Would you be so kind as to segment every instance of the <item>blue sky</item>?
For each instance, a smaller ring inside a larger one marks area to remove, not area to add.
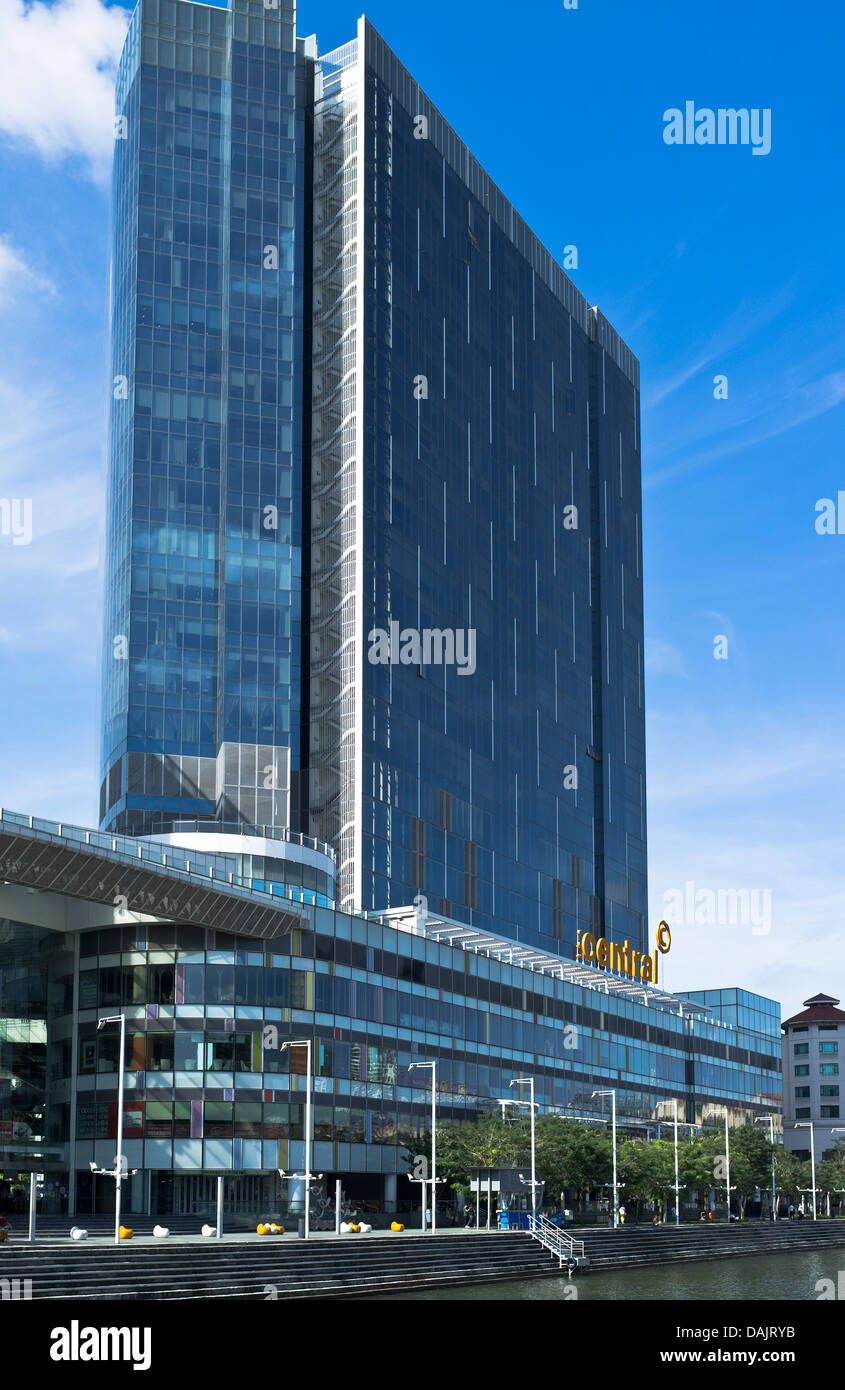
[[[845,984],[843,624],[840,613],[845,535],[817,535],[815,502],[845,489],[841,135],[842,15],[820,0],[743,0],[684,7],[661,0],[580,0],[577,11],[543,0],[521,8],[497,0],[403,6],[378,0],[367,14],[551,251],[578,246],[577,287],[607,315],[642,361],[651,924],[665,914],[668,891],[736,889],[771,893],[771,918],[760,926],[678,925],[665,979],[671,989],[739,984],[780,999],[789,1012],[819,987],[838,994]],[[0,1],[0,496],[33,500],[33,543],[20,547],[0,535],[0,805],[90,825],[96,820],[100,539],[104,488],[103,445],[111,78],[128,10],[90,0],[58,0],[49,6]],[[773,149],[762,157],[741,146],[666,146],[662,113],[689,100],[699,107],[770,108]],[[359,9],[345,0],[302,0],[298,32],[318,32],[323,51],[352,38]],[[728,376],[728,400],[714,400],[715,375]],[[714,660],[714,638],[728,637],[728,660]]]

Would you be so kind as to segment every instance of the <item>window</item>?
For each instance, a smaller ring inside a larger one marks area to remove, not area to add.
[[[797,1043],[794,1047],[794,1055],[808,1055],[809,1051],[809,1043]]]
[[[822,1105],[820,1114],[822,1118],[839,1118],[839,1107]]]
[[[819,1065],[819,1071],[820,1075],[829,1075],[827,1076],[839,1075],[839,1063],[828,1063]]]
[[[810,1107],[805,1107],[803,1108],[796,1108],[795,1115],[797,1119],[809,1119],[810,1115]]]
[[[821,1042],[819,1045],[819,1050],[820,1054],[838,1054],[838,1042]]]
[[[808,1026],[797,1026],[792,1029],[792,1032],[796,1034],[799,1033],[808,1033]]]
[[[795,1095],[796,1099],[810,1099],[810,1087],[808,1086],[795,1087]]]
[[[837,1098],[839,1097],[839,1085],[823,1085],[820,1089],[820,1094],[822,1097]]]
[[[794,1068],[794,1072],[795,1076],[809,1076],[810,1072],[809,1066],[805,1064],[806,1065],[796,1065]]]

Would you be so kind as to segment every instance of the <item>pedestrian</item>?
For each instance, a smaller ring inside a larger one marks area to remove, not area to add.
[[[795,1210],[794,1203],[790,1202],[788,1209],[788,1214],[790,1219],[793,1220],[795,1219]]]
[[[473,1228],[475,1223],[475,1215],[472,1206],[467,1202],[464,1207],[464,1224],[465,1228]]]
[[[626,1209],[623,1204],[619,1209],[620,1224],[624,1225],[626,1216]]]

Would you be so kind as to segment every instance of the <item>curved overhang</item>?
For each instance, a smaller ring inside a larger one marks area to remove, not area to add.
[[[285,936],[295,928],[310,928],[310,917],[289,905],[281,906],[278,898],[215,875],[213,869],[203,870],[150,862],[140,841],[19,816],[0,810],[0,882],[107,907],[116,921],[130,921],[138,915],[214,928],[251,938],[273,939]],[[91,927],[104,923],[92,920]]]

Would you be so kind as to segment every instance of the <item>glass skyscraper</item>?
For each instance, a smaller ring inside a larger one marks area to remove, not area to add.
[[[338,907],[368,911],[408,906],[570,956],[579,928],[647,948],[639,387],[637,361],[600,313],[589,306],[366,20],[345,48],[320,57],[316,39],[295,39],[293,6],[235,0],[231,12],[178,0],[142,0],[133,18],[119,74],[115,155],[110,471],[101,825],[117,832],[148,836],[253,831],[264,853],[298,835],[333,849]]]

